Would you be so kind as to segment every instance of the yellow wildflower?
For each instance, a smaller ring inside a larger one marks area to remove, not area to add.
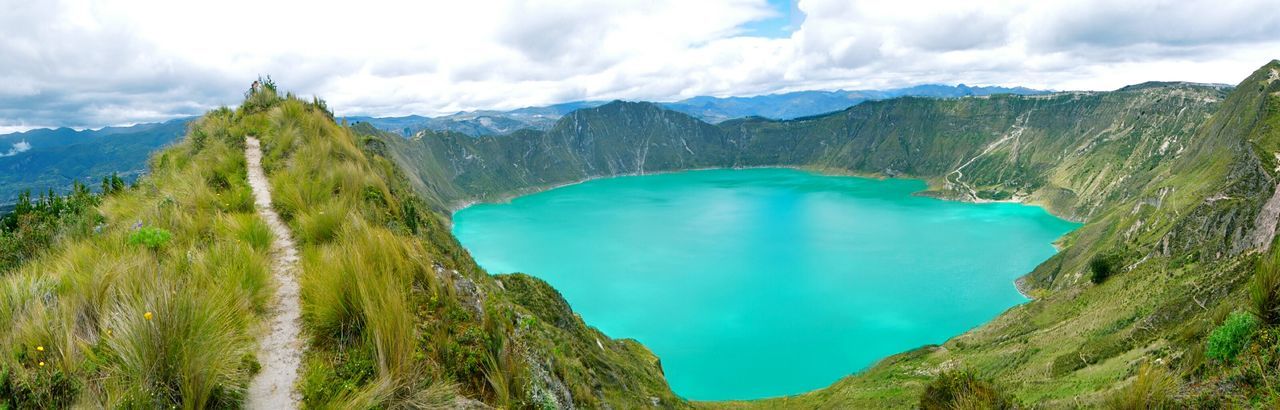
[[[153,316],[152,312],[148,311],[144,313],[144,318],[147,320],[151,320]]]
[[[45,362],[43,361],[41,361],[37,364],[41,367],[45,366]]]
[[[44,350],[43,346],[37,346],[36,349],[38,351],[43,352]]]

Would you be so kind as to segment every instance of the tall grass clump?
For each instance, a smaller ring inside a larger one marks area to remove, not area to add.
[[[222,221],[223,227],[222,235],[232,236],[257,251],[265,251],[269,249],[273,241],[273,235],[267,224],[260,219],[253,215],[247,214],[229,215]]]
[[[1143,363],[1139,369],[1133,381],[1126,386],[1112,393],[1106,402],[1106,408],[1117,410],[1176,409],[1180,407],[1176,399],[1180,386],[1177,376],[1161,365],[1149,363]]]
[[[941,373],[926,386],[920,397],[919,408],[926,410],[984,409],[1012,409],[1017,407],[1009,396],[1002,392],[989,380],[978,377],[974,372],[967,370],[949,370]]]
[[[1275,251],[1265,256],[1258,262],[1254,276],[1249,284],[1248,289],[1251,312],[1264,324],[1273,326],[1280,325],[1280,252]]]
[[[109,404],[127,407],[147,407],[179,404],[187,408],[199,408],[232,406],[241,401],[250,373],[246,360],[251,358],[253,348],[245,321],[246,302],[234,293],[215,288],[200,288],[173,283],[164,283],[157,286],[131,289],[112,311],[105,325],[113,331],[105,340],[105,349],[111,360],[104,373],[119,396],[110,398]]]

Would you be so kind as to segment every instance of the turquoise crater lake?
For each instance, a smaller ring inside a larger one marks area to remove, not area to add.
[[[660,356],[666,376],[676,394],[695,400],[748,399],[793,394],[822,388],[889,355],[930,343],[939,343],[980,324],[1025,300],[1012,282],[1055,253],[1052,242],[1079,225],[1052,216],[1039,207],[1008,203],[971,204],[911,195],[927,187],[922,181],[826,176],[787,168],[697,171],[595,180],[520,197],[507,203],[474,205],[455,213],[453,232],[490,273],[526,272],[546,280],[560,291],[584,320],[612,337],[637,339]]]

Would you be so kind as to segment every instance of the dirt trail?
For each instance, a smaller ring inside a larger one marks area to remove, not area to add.
[[[300,334],[300,311],[299,288],[295,273],[298,259],[298,253],[288,228],[272,207],[270,185],[261,166],[262,153],[259,140],[249,136],[246,140],[246,156],[249,180],[255,199],[255,206],[260,216],[268,225],[273,235],[272,251],[273,257],[271,267],[277,287],[268,316],[269,332],[261,338],[257,356],[262,368],[250,383],[246,404],[249,409],[291,409],[299,407],[299,396],[293,388],[297,379],[304,344]]]

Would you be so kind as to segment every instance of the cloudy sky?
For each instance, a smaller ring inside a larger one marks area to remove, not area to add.
[[[302,95],[321,95],[341,115],[436,115],[475,109],[501,109],[587,99],[675,100],[698,95],[739,96],[807,89],[877,89],[928,83],[1023,86],[1063,90],[1105,90],[1152,79],[1235,83],[1280,53],[1280,7],[1272,0],[1056,0],[1026,1],[690,0],[421,1],[233,0],[211,1],[157,0],[0,0],[0,128],[0,132],[51,126],[92,127],[154,121],[195,114],[220,105],[234,105],[257,74],[271,74],[282,87]]]

